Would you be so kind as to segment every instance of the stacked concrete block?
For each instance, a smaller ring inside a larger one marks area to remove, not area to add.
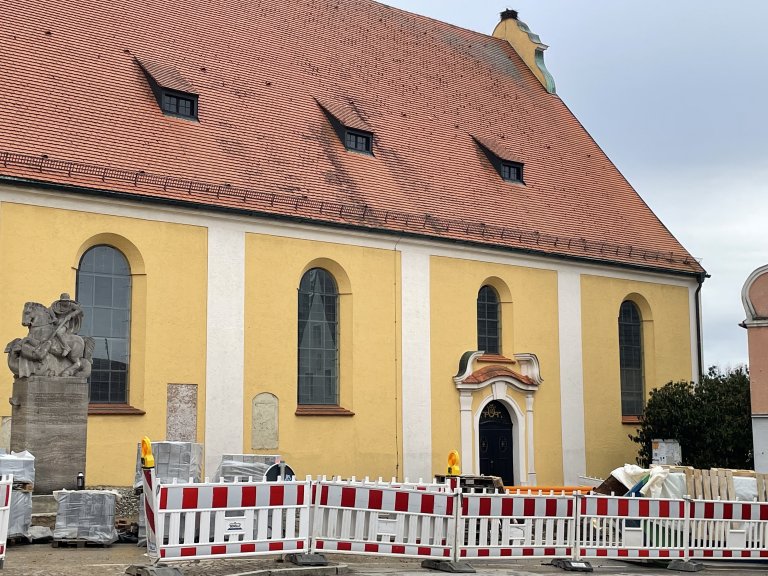
[[[35,482],[35,457],[30,452],[26,451],[6,453],[0,454],[0,475],[13,475],[13,483],[15,488],[24,487],[30,491]]]
[[[30,540],[30,531],[32,511],[32,493],[28,491],[18,490],[13,490],[10,503],[9,515],[8,538],[14,540],[23,539]]]
[[[268,468],[280,460],[280,455],[237,454],[224,454],[222,458],[221,462],[216,472],[215,481],[234,482],[237,478],[241,481],[246,481],[251,478],[255,481],[261,481]]]
[[[32,506],[32,492],[35,480],[35,457],[27,451],[0,454],[0,476],[13,474],[13,487],[10,504],[8,537],[12,539],[29,539],[31,522]]]
[[[54,540],[82,540],[99,544],[111,544],[118,539],[115,523],[115,508],[117,493],[109,491],[91,490],[71,491],[64,490],[53,492],[58,504],[54,535]]]
[[[190,480],[198,482],[202,481],[203,465],[203,445],[198,443],[184,442],[164,442],[152,442],[152,451],[155,462],[155,473],[157,481],[161,483],[171,483],[175,480],[179,482],[186,482]],[[137,460],[134,487],[138,488],[142,486],[141,466],[141,448],[140,443],[137,447]]]

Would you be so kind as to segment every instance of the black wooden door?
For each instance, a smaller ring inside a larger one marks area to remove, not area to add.
[[[514,485],[513,460],[513,428],[511,419],[508,411],[504,405],[497,401],[492,401],[482,411],[479,426],[479,439],[480,473],[486,475],[492,475],[501,477],[505,485]]]

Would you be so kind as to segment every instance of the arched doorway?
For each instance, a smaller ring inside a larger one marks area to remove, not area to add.
[[[515,485],[514,476],[513,424],[508,409],[500,402],[494,400],[487,404],[481,414],[479,424],[479,452],[480,474],[498,476],[502,478],[505,485]]]

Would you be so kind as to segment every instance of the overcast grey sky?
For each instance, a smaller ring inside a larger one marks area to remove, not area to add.
[[[768,86],[768,0],[757,0],[535,0],[386,0],[382,3],[490,34],[505,7],[519,10],[519,18],[549,46],[544,58],[557,86],[557,92],[642,197],[683,245],[701,262],[711,276],[703,286],[704,364],[726,367],[748,362],[746,331],[736,325],[745,318],[740,296],[743,284],[754,269],[768,263],[768,199],[764,192],[768,176],[768,122],[766,90]]]

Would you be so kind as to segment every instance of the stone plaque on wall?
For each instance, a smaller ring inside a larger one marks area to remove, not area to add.
[[[197,442],[197,384],[167,384],[167,416],[166,441],[190,442]]]
[[[278,400],[276,396],[270,393],[261,393],[254,397],[252,403],[252,416],[251,449],[274,449],[278,447]]]

